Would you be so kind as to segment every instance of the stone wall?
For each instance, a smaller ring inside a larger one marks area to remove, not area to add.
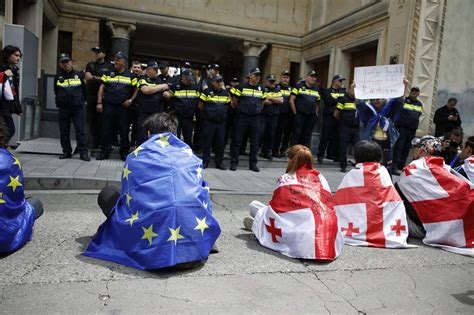
[[[59,21],[59,30],[62,31],[72,32],[73,37],[72,58],[76,69],[84,69],[85,65],[93,59],[91,48],[98,45],[99,37],[99,21],[91,19],[85,19],[62,16]]]
[[[474,135],[474,64],[473,59],[474,45],[471,21],[474,10],[474,1],[450,0],[447,3],[446,21],[445,21],[443,46],[441,52],[441,59],[438,83],[438,91],[437,108],[445,105],[449,97],[456,97],[458,100],[457,108],[460,112],[462,123],[466,136],[470,136]]]

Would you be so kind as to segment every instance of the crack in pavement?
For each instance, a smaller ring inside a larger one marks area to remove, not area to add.
[[[323,305],[326,310],[329,313],[327,314],[332,314],[328,307],[327,306],[327,302],[317,293],[315,289],[303,282],[296,278],[293,274],[289,274],[290,277],[299,283],[303,286],[307,287],[311,292],[321,300],[322,300],[324,304]]]
[[[405,270],[401,270],[401,272],[408,276],[408,277],[411,281],[413,285],[413,286],[410,290],[416,299],[423,303],[425,303],[431,306],[432,310],[431,314],[434,314],[436,309],[435,306],[428,301],[424,300],[420,297],[419,297],[415,291],[417,287],[417,284],[415,279]]]

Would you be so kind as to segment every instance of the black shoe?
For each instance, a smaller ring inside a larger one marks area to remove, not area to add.
[[[123,152],[120,152],[120,157],[122,161],[126,161],[128,154]]]
[[[261,157],[267,159],[271,161],[273,159],[271,155],[269,154],[262,154]]]
[[[214,254],[219,253],[219,250],[215,244],[214,244],[211,249],[210,252],[210,254]]]
[[[249,153],[244,151],[245,152],[241,152],[240,155],[245,156],[249,156]]]
[[[231,164],[230,169],[232,171],[236,171],[237,169],[237,165],[235,164]]]
[[[109,159],[109,154],[107,153],[101,153],[95,158],[98,160],[104,160]]]
[[[260,172],[260,169],[255,165],[253,165],[249,167],[249,171],[250,170],[254,172]]]
[[[91,160],[87,152],[82,152],[84,153],[80,153],[80,160],[82,160],[87,162],[91,161]]]
[[[340,172],[345,173],[347,172],[347,169],[345,168],[341,168]]]
[[[216,164],[216,168],[222,170],[227,170],[227,169],[223,163],[221,162],[217,163]]]
[[[203,163],[203,169],[207,169],[209,165],[209,163],[207,162],[205,163]]]
[[[318,157],[317,159],[317,163],[319,164],[323,164],[323,158],[322,157]]]
[[[60,158],[58,159],[67,159],[72,157],[71,153],[64,153],[58,157]]]

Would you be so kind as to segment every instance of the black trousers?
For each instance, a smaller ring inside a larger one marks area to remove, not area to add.
[[[339,153],[340,165],[341,169],[345,169],[347,166],[347,150],[350,143],[353,147],[360,139],[359,128],[354,128],[350,127],[340,124],[339,129]]]
[[[148,138],[147,129],[146,131],[143,125],[145,121],[152,113],[147,113],[138,111],[137,116],[137,130],[138,128],[137,135],[137,146],[145,142]]]
[[[81,153],[87,152],[86,138],[85,129],[86,117],[85,112],[83,107],[74,107],[70,108],[66,107],[59,107],[58,120],[59,127],[60,133],[60,142],[62,147],[63,153],[72,153],[72,149],[70,139],[70,134],[71,122],[74,126],[75,131],[77,146],[77,151]]]
[[[250,140],[250,144],[249,163],[251,167],[257,164],[258,141],[259,137],[259,115],[250,116],[242,114],[239,114],[237,119],[235,128],[234,132],[234,136],[231,145],[231,165],[238,165],[239,159],[239,155],[241,148],[243,144],[243,139],[247,133]]]
[[[283,153],[288,149],[289,143],[290,138],[293,126],[293,114],[290,113],[286,114],[279,114],[278,119],[276,131],[273,146],[273,154]]]
[[[9,135],[8,133],[7,143],[8,143],[15,133],[15,125],[13,119],[11,115],[2,114],[1,116],[0,116],[3,120],[8,130]]]
[[[204,119],[202,122],[202,155],[203,163],[205,164],[210,162],[211,146],[215,155],[215,160],[216,164],[223,162],[224,152],[225,121],[217,122],[211,121]]]
[[[309,148],[311,147],[311,138],[314,127],[317,120],[317,114],[311,114],[305,115],[298,113],[294,116],[293,125],[293,132],[291,138],[291,143],[290,141],[291,146],[298,144],[302,144]]]
[[[327,115],[323,117],[321,134],[319,143],[317,156],[320,158],[324,158],[326,152],[327,158],[332,159],[338,157],[337,150],[338,152],[338,140],[339,132],[338,121],[332,116]]]
[[[229,139],[232,139],[234,128],[236,120],[236,109],[229,107],[227,110],[227,118],[226,120],[225,131],[224,146],[226,146]]]
[[[130,116],[131,130],[131,146],[133,147],[137,146],[138,138],[138,110],[136,105],[131,105],[129,109]]]
[[[262,148],[262,154],[270,154],[272,153],[274,138],[275,140],[276,129],[278,121],[278,115],[266,115],[260,114],[260,139],[259,144]]]
[[[416,135],[416,129],[410,129],[402,127],[396,128],[399,132],[399,137],[394,147],[393,154],[393,168],[403,169],[406,163],[407,158],[411,147],[411,142]]]
[[[197,110],[195,113],[196,120],[194,125],[193,144],[193,149],[196,150],[200,150],[202,146],[202,140],[203,142],[202,135],[202,127],[203,129],[202,115],[200,110]]]
[[[96,95],[87,99],[87,120],[89,139],[89,145],[92,147],[98,147],[101,143],[101,133],[102,117],[102,113],[98,113],[96,110],[97,101],[97,97]]]
[[[193,123],[193,116],[188,117],[178,116],[178,125],[177,134],[178,138],[180,138],[182,133],[183,137],[183,141],[192,148]]]
[[[130,110],[118,104],[110,104],[106,103],[104,109],[101,143],[101,149],[103,153],[108,154],[111,152],[113,143],[116,138],[116,128],[117,122],[119,123],[120,141],[120,154],[128,154],[130,147],[130,141],[129,137],[131,120]]]

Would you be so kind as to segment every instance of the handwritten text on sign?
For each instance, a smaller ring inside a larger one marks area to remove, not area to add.
[[[405,87],[403,83],[404,75],[404,64],[398,64],[396,65],[389,65],[365,67],[357,67],[354,69],[355,93],[356,98],[361,99],[394,98],[404,95]]]

